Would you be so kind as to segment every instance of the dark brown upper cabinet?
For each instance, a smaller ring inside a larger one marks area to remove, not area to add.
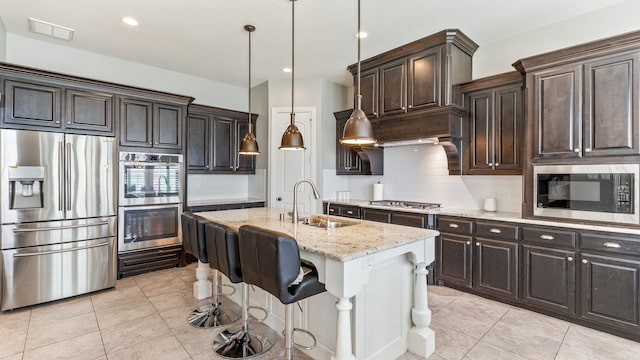
[[[120,115],[120,146],[129,147],[155,148],[159,149],[182,150],[182,145],[184,118],[184,106],[180,105],[164,104],[137,98],[125,97],[120,97],[119,101]]]
[[[580,158],[597,158],[605,156],[640,155],[640,122],[638,98],[640,94],[640,32],[634,32],[520,60],[513,65],[526,76],[528,97],[527,136],[534,140],[529,149],[533,158],[571,159]]]
[[[72,88],[65,88],[63,84],[56,84],[52,82],[40,82],[30,79],[4,79],[5,104],[2,122],[4,127],[18,128],[38,130],[54,130],[67,132],[106,135],[114,135],[113,99],[114,95],[100,90]]]
[[[374,118],[396,117],[417,110],[423,110],[456,103],[452,95],[452,85],[471,81],[472,56],[478,46],[458,29],[447,29],[365,60],[361,62],[361,93],[363,97],[363,112]],[[357,81],[357,63],[347,67],[354,77],[354,85]]]
[[[245,174],[255,174],[255,156],[238,155],[239,148],[244,137],[248,130],[248,113],[194,104],[189,106],[189,113],[187,123],[187,168],[189,173]],[[253,128],[255,132],[256,114],[252,114]]]
[[[516,71],[476,80],[456,87],[455,92],[459,93],[468,113],[468,117],[463,127],[463,141],[468,142],[469,146],[463,146],[463,175],[516,175],[522,173],[522,139],[524,131],[523,124],[522,75]]]

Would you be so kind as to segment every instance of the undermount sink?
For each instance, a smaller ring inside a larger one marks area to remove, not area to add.
[[[326,229],[330,229],[358,224],[358,222],[346,221],[341,219],[338,221],[330,219],[328,221],[327,216],[312,216],[310,217],[306,217],[301,220],[303,224],[322,228]]]

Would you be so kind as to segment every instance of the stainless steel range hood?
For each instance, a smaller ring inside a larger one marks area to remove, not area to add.
[[[443,145],[447,156],[449,172],[452,175],[461,175],[462,131],[463,120],[467,115],[466,110],[458,105],[447,105],[426,110],[404,113],[371,120],[378,145],[383,147],[404,146],[428,143]]]

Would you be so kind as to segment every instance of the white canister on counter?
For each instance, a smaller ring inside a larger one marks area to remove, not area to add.
[[[485,198],[483,207],[485,211],[488,211],[493,212],[497,211],[497,202],[496,198]]]
[[[372,189],[372,197],[374,201],[383,200],[384,196],[383,195],[383,183],[382,185],[379,181],[375,184],[373,184]]]

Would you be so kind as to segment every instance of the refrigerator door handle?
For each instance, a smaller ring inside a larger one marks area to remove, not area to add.
[[[63,157],[64,153],[63,143],[61,140],[58,144],[58,210],[61,211],[64,209],[63,202],[63,196],[64,190],[63,186],[64,182],[64,175],[63,171],[64,167]]]
[[[18,254],[13,254],[14,258],[26,257],[37,256],[41,256],[67,252],[84,250],[98,247],[109,246],[109,241],[104,243],[84,246],[82,247],[64,249],[48,251],[30,253]]]
[[[66,174],[65,185],[66,183],[66,210],[71,211],[71,174],[71,143],[66,143],[66,158],[65,162]]]
[[[62,230],[67,229],[87,227],[107,225],[110,222],[106,221],[100,221],[100,222],[85,224],[79,224],[63,226],[55,227],[51,227],[29,228],[19,228],[13,229],[13,233],[25,233],[29,232],[48,231]]]

